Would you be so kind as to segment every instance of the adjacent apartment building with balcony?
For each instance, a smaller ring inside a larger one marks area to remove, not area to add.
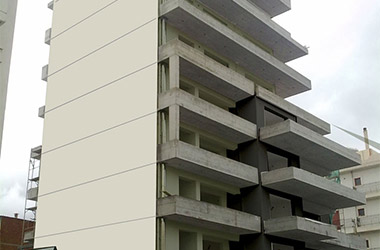
[[[0,0],[0,153],[1,155],[2,136],[3,132],[4,118],[6,103],[7,90],[12,50],[13,38],[15,23],[17,4],[17,0]]]
[[[365,193],[366,197],[366,204],[349,208],[340,209],[339,212],[341,231],[350,234],[355,234],[360,236],[366,240],[367,249],[380,250],[380,154],[371,149],[367,146],[366,150],[360,151],[362,161],[362,165],[357,166],[341,170],[340,175],[342,185],[353,188],[360,192]]]
[[[49,64],[43,68],[42,79],[47,81],[46,102],[39,115],[44,118],[44,127],[40,170],[38,180],[35,240],[35,247],[57,246],[58,250],[87,249],[227,250],[350,249],[365,249],[365,241],[358,237],[338,232],[334,226],[324,223],[324,216],[339,208],[364,205],[366,197],[357,191],[322,178],[333,170],[359,165],[361,156],[323,136],[330,133],[330,125],[284,99],[311,89],[311,82],[285,63],[307,54],[307,49],[294,40],[288,32],[270,19],[290,9],[290,0],[142,0],[56,0],[48,5],[53,11],[52,28],[46,31],[46,43],[50,45]]]

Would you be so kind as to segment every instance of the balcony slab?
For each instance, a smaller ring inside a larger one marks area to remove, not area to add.
[[[198,0],[206,6],[225,18],[238,28],[269,49],[273,51],[273,56],[283,62],[287,62],[308,54],[307,49],[291,38],[291,34],[276,23],[264,12],[253,4],[246,0]]]
[[[257,185],[258,183],[258,172],[256,168],[224,157],[208,151],[180,141],[178,139],[164,144],[158,145],[158,162],[166,163],[172,167],[206,177],[218,181],[241,188]]]
[[[165,218],[169,220],[175,221],[188,224],[199,227],[205,228],[211,230],[221,231],[239,235],[259,233],[261,232],[261,226],[260,217],[250,214],[227,208],[200,201],[185,198],[178,196],[171,196],[157,200],[157,216]]]
[[[300,157],[302,169],[321,175],[325,175],[330,172],[336,170],[359,165],[361,161],[359,155],[353,151],[348,149],[337,143],[328,139],[313,131],[291,120],[287,120],[273,125],[260,128],[260,139],[261,141],[278,148],[291,153]],[[309,163],[304,165],[303,166],[302,161]]]
[[[231,113],[186,92],[180,89],[175,88],[160,95],[159,96],[159,109],[163,109],[173,105],[177,105],[180,106],[180,121],[206,131],[234,143],[240,143],[252,140],[257,138],[256,125]]]
[[[286,217],[271,219],[264,221],[264,228],[265,234],[304,242],[312,242],[329,239],[334,239],[334,235],[336,235],[336,229],[334,226],[326,224],[316,221],[305,218],[293,216],[288,216],[290,217]]]
[[[255,87],[254,83],[235,71],[224,66],[203,54],[202,52],[176,39],[174,39],[159,48],[159,60],[162,61],[174,55],[178,55],[180,58],[180,75],[192,80],[205,86],[236,102],[254,95],[255,91]]]
[[[291,8],[291,1],[289,0],[247,0],[250,2],[256,5],[262,9],[267,13],[268,13],[270,17],[273,17],[283,13],[290,10]]]
[[[288,167],[266,172],[262,172],[261,175],[262,185],[268,188],[300,197],[304,200],[312,202],[325,207],[331,208],[331,210],[361,205],[364,205],[366,201],[365,195],[347,187],[321,177],[301,169],[293,167]]]
[[[302,125],[322,135],[330,134],[331,130],[330,124],[326,122],[311,114],[297,106],[289,102],[275,94],[261,87],[256,85],[256,96],[265,101],[293,115],[297,117],[297,122]]]
[[[268,53],[247,39],[232,30],[211,16],[197,8],[185,0],[169,0],[160,6],[160,16],[166,19],[166,22],[216,52],[228,58],[258,77],[275,85],[277,94],[284,98],[312,89],[310,80],[305,77]]]

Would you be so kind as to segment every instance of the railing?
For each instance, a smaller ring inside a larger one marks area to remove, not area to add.
[[[379,192],[380,192],[380,182],[373,182],[375,183],[371,183],[360,185],[361,186],[356,186],[357,191],[368,194],[368,193]]]

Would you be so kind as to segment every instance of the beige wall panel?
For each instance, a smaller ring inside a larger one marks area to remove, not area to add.
[[[152,188],[145,188],[156,184],[156,165],[152,164],[151,166],[87,184],[45,196],[39,198],[38,210],[37,215],[38,224],[43,225],[49,225],[48,227],[44,226],[37,226],[36,237],[40,236],[102,225],[112,223],[144,218],[144,217],[155,216],[156,190]]]
[[[55,74],[51,75],[48,79],[46,105],[46,110],[49,110],[61,104],[66,102],[117,79],[153,63],[157,61],[157,22],[154,22],[139,29],[127,36],[113,43]],[[49,74],[52,74],[51,70],[49,68]],[[50,61],[55,61],[52,57]],[[65,51],[60,52],[65,54]]]
[[[44,152],[112,127],[142,116],[156,111],[157,99],[156,80],[157,82],[156,64],[146,69],[117,82],[49,112],[45,116],[45,124],[43,144],[43,148]],[[134,138],[139,141],[138,137]],[[153,131],[153,128],[148,129]]]
[[[142,0],[133,2],[132,9],[130,1],[123,0],[119,0],[107,8],[81,23],[75,26],[63,34],[56,37],[52,36],[49,67],[50,72],[54,72],[82,57],[109,43],[146,23],[155,19],[157,15],[157,5],[146,3],[152,0]],[[154,33],[151,33],[149,39],[154,39]],[[55,30],[55,22],[52,29]],[[133,15],[136,13],[140,13],[139,15]],[[133,20],[129,17],[134,16]]]
[[[74,0],[53,0],[54,4],[53,27],[54,27],[52,35],[56,35],[68,29],[79,22],[104,8],[109,8],[118,1],[129,1],[127,0]]]
[[[35,247],[39,247],[56,245],[59,250],[111,250],[118,249],[122,250],[126,249],[147,250],[155,250],[155,219],[148,219],[146,220],[137,221],[105,227],[71,233],[52,236],[44,238],[37,238],[35,242]],[[96,220],[97,216],[93,219]]]
[[[156,161],[156,115],[154,114],[144,118],[108,131],[50,152],[42,155],[41,179],[40,183],[39,194],[42,195],[47,193],[101,177],[138,167],[143,165],[152,163]],[[150,186],[146,185],[145,189],[157,189],[152,183]],[[107,187],[104,187],[104,191],[107,192]],[[136,188],[131,184],[131,189]]]

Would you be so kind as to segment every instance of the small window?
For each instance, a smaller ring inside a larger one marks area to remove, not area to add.
[[[369,248],[370,248],[370,244],[368,239],[366,239],[366,247]]]
[[[357,178],[355,178],[354,181],[354,185],[357,186],[361,185],[361,178],[359,177]]]
[[[365,209],[364,208],[360,208],[359,210],[358,208],[358,216],[365,216]]]

